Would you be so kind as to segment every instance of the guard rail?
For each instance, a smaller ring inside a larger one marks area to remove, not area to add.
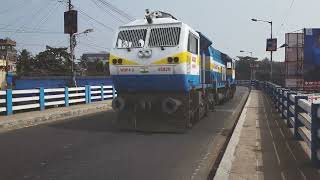
[[[305,92],[299,92],[288,89],[269,82],[264,83],[266,93],[270,96],[275,106],[276,110],[280,113],[281,117],[285,120],[286,126],[293,129],[294,137],[298,140],[303,140],[308,146],[311,153],[311,161],[315,166],[320,167],[320,103],[318,94],[308,94]]]
[[[14,113],[22,112],[39,110],[43,111],[47,108],[60,107],[62,106],[67,107],[71,105],[79,104],[84,103],[90,103],[94,101],[101,101],[105,100],[112,99],[116,96],[116,89],[112,86],[103,86],[105,85],[97,86],[92,86],[88,85],[83,87],[73,87],[53,88],[49,89],[41,88],[34,89],[16,90],[8,89],[4,91],[0,91],[0,113],[7,115],[11,115]]]

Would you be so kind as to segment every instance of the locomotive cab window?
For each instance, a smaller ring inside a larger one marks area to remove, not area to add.
[[[228,69],[232,68],[232,63],[231,62],[227,62],[227,67]]]
[[[147,30],[145,29],[138,29],[134,30],[124,30],[120,31],[118,35],[116,47],[120,49],[123,48],[139,48],[144,47],[146,38]]]
[[[189,35],[188,42],[188,51],[194,54],[198,54],[198,39],[194,34],[190,33]]]

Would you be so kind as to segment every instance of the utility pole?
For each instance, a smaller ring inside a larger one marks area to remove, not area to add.
[[[271,62],[270,71],[271,71],[270,74],[270,79],[272,83],[273,79],[273,51],[270,51]],[[271,29],[271,39],[273,39],[273,23],[274,22],[270,21]]]
[[[73,38],[73,32],[71,31],[69,35],[70,51],[71,65],[72,81],[73,85],[76,85],[75,77],[74,66],[74,53]],[[71,0],[68,0],[68,10],[71,11],[73,7],[72,8],[72,4]]]

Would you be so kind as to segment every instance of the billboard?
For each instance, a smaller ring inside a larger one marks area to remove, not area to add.
[[[304,78],[305,82],[304,87],[307,90],[320,90],[320,29],[304,29],[304,35],[305,33],[304,40],[304,68],[303,66],[304,72]]]
[[[300,32],[302,33],[286,33],[285,38],[285,44],[287,45],[285,48],[285,63],[286,71],[285,69],[286,83],[286,87],[294,89],[303,89],[304,84],[303,81],[303,68],[304,50],[303,46],[304,42],[304,33]]]
[[[277,39],[273,38],[274,39],[267,39],[267,42],[266,51],[277,51]]]

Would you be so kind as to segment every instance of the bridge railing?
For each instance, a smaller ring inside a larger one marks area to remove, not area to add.
[[[297,140],[303,140],[308,146],[311,153],[311,159],[314,165],[320,168],[320,104],[319,95],[315,94],[307,94],[303,92],[298,92],[290,90],[269,82],[265,82],[265,88],[264,88],[266,92],[271,98],[277,110],[285,121],[288,128],[292,128],[294,136]]]
[[[90,103],[94,101],[101,101],[105,100],[112,99],[116,96],[116,92],[113,86],[103,86],[105,85],[97,86],[92,86],[88,85],[83,87],[74,87],[52,88],[48,89],[42,88],[35,89],[17,90],[8,89],[4,91],[0,91],[0,112],[4,115],[11,115],[15,113],[30,111],[36,111],[38,110],[43,111],[48,108],[61,107],[67,107],[72,105],[79,104]]]
[[[259,82],[260,81],[254,80],[237,80],[236,83],[238,86],[257,86]]]

